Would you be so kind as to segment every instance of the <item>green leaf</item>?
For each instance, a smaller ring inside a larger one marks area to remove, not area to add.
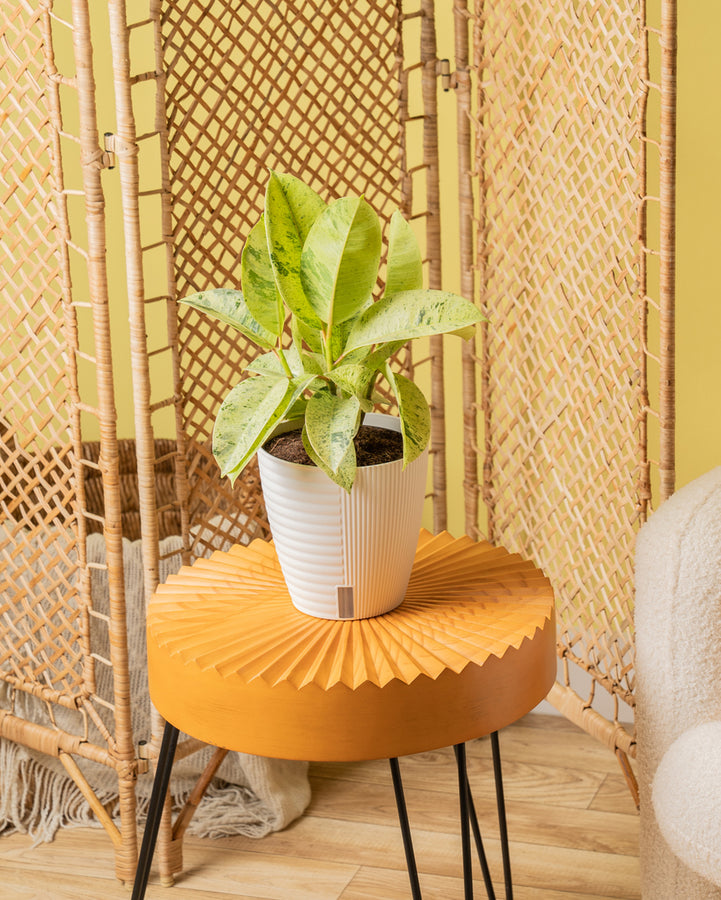
[[[370,349],[369,347],[361,347],[346,353],[338,354],[338,356],[342,356],[342,364],[364,364],[369,355]]]
[[[217,415],[213,433],[213,453],[220,467],[222,476],[230,475],[233,482],[261,444],[267,439],[287,408],[293,391],[288,379],[271,376],[258,376],[244,379],[230,391],[224,400]]]
[[[281,297],[277,289],[268,249],[264,218],[262,215],[259,222],[251,229],[243,249],[241,259],[241,283],[248,309],[258,322],[276,336],[281,334],[285,318]]]
[[[352,444],[360,422],[360,404],[356,396],[344,397],[335,396],[328,391],[319,391],[310,398],[306,411],[305,426],[309,440],[316,453],[331,472],[336,473],[348,452],[348,447]]]
[[[304,418],[308,400],[304,397],[300,397],[288,408],[284,414],[283,418],[286,422],[297,418]]]
[[[356,315],[369,300],[376,282],[381,250],[381,230],[377,215],[363,198],[342,198],[329,205],[316,220],[307,237],[301,256],[301,279],[306,296],[318,317],[332,328]]]
[[[404,291],[422,289],[423,282],[422,258],[416,237],[410,225],[403,217],[400,211],[396,211],[391,218],[389,230],[389,248],[385,292],[385,296],[389,297]]]
[[[464,340],[469,340],[475,336],[476,332],[475,325],[470,325],[450,332],[451,335],[456,336]]]
[[[271,264],[276,285],[284,302],[294,315],[310,326],[321,328],[322,324],[305,295],[300,276],[301,255],[303,242],[295,217],[278,176],[271,172],[266,191],[265,202],[265,225]]]
[[[299,377],[306,373],[303,361],[295,346],[293,345],[283,349],[282,352],[285,357],[286,361],[290,368],[293,376]]]
[[[458,331],[483,319],[479,310],[470,302],[450,292],[427,290],[413,290],[399,293],[381,300],[361,314],[351,331],[345,348],[346,352],[359,347],[381,342],[400,341],[405,342],[413,338]]]
[[[320,196],[301,180],[294,176],[287,173],[273,172],[283,190],[294,220],[302,244],[304,243],[313,224],[327,206]]]
[[[334,325],[331,338],[331,354],[333,362],[338,360],[342,355],[350,333],[356,320],[356,316],[340,324]],[[367,302],[358,312],[362,312],[373,305],[373,301],[369,298]],[[347,358],[344,362],[350,362]],[[354,362],[358,361],[355,358]]]
[[[303,357],[306,371],[313,372],[320,375],[325,373],[325,360],[321,353],[312,353],[306,352]]]
[[[324,463],[315,451],[311,444],[307,434],[305,425],[302,432],[302,440],[307,453],[311,460],[333,481],[350,494],[355,477],[356,471],[356,462],[355,449],[353,443],[350,444],[348,450],[336,472],[332,472]]]
[[[313,353],[322,354],[323,347],[320,330],[309,326],[293,315],[291,322],[291,329],[296,345],[302,340]]]
[[[244,371],[262,374],[273,374],[287,378],[287,372],[283,365],[276,349],[258,357],[246,366]],[[300,356],[294,346],[289,346],[282,351],[293,376],[299,376],[310,373],[304,365],[304,360]],[[317,367],[313,369],[313,374],[321,374],[321,370]]]
[[[232,389],[223,402],[216,420],[213,435],[213,453],[221,469],[221,475],[227,475],[234,481],[258,449],[270,436],[277,424],[284,420],[302,398],[302,393],[313,383],[314,377],[306,375],[291,379],[260,375],[244,379]]]
[[[273,375],[286,378],[287,374],[276,352],[271,351],[257,357],[248,364],[245,368],[244,372],[256,373],[264,375]]]
[[[370,354],[364,362],[364,365],[371,367],[377,370],[382,368],[383,364],[405,346],[406,341],[401,340],[381,344]]]
[[[368,395],[375,372],[372,368],[362,365],[350,364],[338,366],[328,372],[327,376],[343,391],[362,399]]]
[[[275,335],[258,322],[251,313],[241,292],[237,290],[227,289],[212,289],[194,294],[178,301],[211,316],[224,323],[229,324],[262,349],[271,349],[275,343]]]
[[[389,383],[398,401],[399,413],[403,438],[403,462],[404,468],[421,454],[427,445],[430,437],[431,425],[431,418],[428,403],[420,388],[413,382],[401,375],[392,371],[390,365],[386,364],[384,372]]]

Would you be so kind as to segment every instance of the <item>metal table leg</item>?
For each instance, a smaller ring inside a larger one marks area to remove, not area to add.
[[[168,788],[179,732],[171,723],[166,723],[159,757],[131,900],[144,900],[151,865],[161,819],[164,801]],[[468,780],[465,743],[454,746],[458,771],[464,879],[464,895],[467,900],[473,900],[473,890],[469,823],[472,830],[489,900],[496,900]],[[389,760],[413,900],[422,900],[419,880],[398,759]],[[491,734],[496,793],[503,862],[506,900],[512,900],[513,894],[498,733]]]
[[[492,732],[491,737],[493,762],[500,836],[501,842],[506,900],[513,900],[513,890],[506,816],[504,794],[502,777],[499,738],[498,732]]]
[[[179,733],[178,729],[166,722],[154,780],[149,808],[133,889],[131,900],[143,900],[145,894],[164,804],[165,797],[167,793]]]
[[[464,820],[470,821],[477,853],[482,872],[488,900],[496,900],[495,893],[475,809],[467,774],[466,753],[465,744],[454,745],[458,770],[462,830]],[[472,874],[466,875],[466,865],[464,856],[464,887],[467,898],[473,898]]]
[[[470,836],[472,831],[488,900],[496,900],[495,893],[469,784],[467,769],[466,746],[462,743],[454,746],[458,775],[463,866],[464,900],[474,900]],[[503,865],[505,892],[505,900],[513,900],[510,860],[498,732],[493,732],[491,738],[497,806]],[[413,900],[421,900],[420,885],[402,784],[398,758],[391,758],[390,764]]]
[[[458,774],[459,798],[461,825],[461,840],[463,867],[464,900],[473,900],[473,877],[471,853],[469,821],[470,821],[469,798],[469,791],[466,762],[466,750],[465,743],[454,745]]]
[[[397,808],[403,841],[413,900],[422,900],[417,868],[408,818],[398,758],[390,758],[389,760],[392,776]]]

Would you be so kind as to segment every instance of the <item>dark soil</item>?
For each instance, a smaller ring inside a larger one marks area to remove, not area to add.
[[[398,432],[374,426],[362,425],[354,440],[357,465],[362,466],[376,465],[401,459],[403,455],[403,446],[402,435]],[[314,465],[304,449],[300,428],[274,437],[264,444],[264,449],[270,454],[287,461],[304,465]]]

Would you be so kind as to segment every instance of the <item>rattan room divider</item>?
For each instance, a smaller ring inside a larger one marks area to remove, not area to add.
[[[93,6],[86,0],[3,0],[0,49],[3,334],[0,552],[6,563],[0,602],[0,682],[8,691],[0,712],[0,736],[59,758],[115,841],[117,877],[131,878],[137,854],[135,779],[144,764],[131,723],[122,537],[142,537],[146,595],[157,586],[161,537],[181,534],[185,561],[206,554],[221,540],[268,535],[255,471],[231,488],[219,480],[208,446],[214,413],[249,348],[228,330],[176,305],[176,298],[205,287],[237,285],[242,239],[259,214],[268,166],[293,171],[328,197],[359,190],[386,216],[398,205],[423,234],[429,287],[441,285],[441,255],[458,252],[440,240],[438,102],[457,102],[461,291],[485,306],[489,320],[477,345],[463,348],[462,388],[448,382],[443,339],[432,339],[420,358],[401,360],[430,390],[433,414],[431,491],[434,531],[447,527],[447,482],[463,480],[466,530],[529,556],[553,579],[560,611],[559,655],[592,676],[589,698],[560,682],[552,696],[561,709],[623,756],[634,753],[633,735],[613,715],[605,718],[592,707],[595,685],[633,705],[632,536],[647,515],[653,488],[661,499],[673,490],[673,281],[675,8],[664,0],[660,28],[650,27],[644,0],[539,3],[373,0],[298,0],[292,3],[110,0]],[[116,770],[120,792],[114,821],[95,797],[76,760],[90,759]],[[462,392],[463,471],[446,452],[446,391]],[[133,390],[134,441],[119,440],[116,399]],[[167,828],[159,859],[165,875],[178,868],[180,838]],[[105,611],[93,608],[91,582],[98,567],[107,571],[111,603]],[[435,17],[454,17],[456,47],[436,47]],[[85,541],[92,530],[105,535],[105,563],[88,563]],[[122,242],[126,273],[110,271],[106,248]],[[17,697],[35,696],[42,715],[30,721]],[[119,350],[118,323],[129,318],[129,335]],[[660,132],[652,137],[646,122],[659,120]]]

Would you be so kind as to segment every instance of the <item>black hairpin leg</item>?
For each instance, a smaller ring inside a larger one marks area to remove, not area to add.
[[[472,877],[470,858],[470,842],[468,836],[468,825],[463,823],[470,823],[487,894],[489,900],[496,900],[490,872],[484,848],[467,774],[466,753],[465,744],[454,745],[458,770],[459,789],[464,867],[464,882],[465,898],[473,898]]]
[[[508,837],[500,753],[499,737],[498,732],[492,732],[491,739],[497,806],[503,863],[504,879],[506,900],[513,900],[513,891]]]
[[[154,780],[148,813],[133,889],[131,900],[143,900],[145,894],[164,804],[168,788],[179,732],[177,728],[166,722]]]
[[[413,900],[422,900],[421,891],[407,812],[398,758],[390,758],[389,760],[392,776],[396,802],[404,847]]]
[[[473,879],[469,825],[470,813],[468,800],[469,796],[466,763],[466,750],[465,743],[454,745],[457,765],[461,824],[461,840],[463,867],[464,900],[473,900]]]

